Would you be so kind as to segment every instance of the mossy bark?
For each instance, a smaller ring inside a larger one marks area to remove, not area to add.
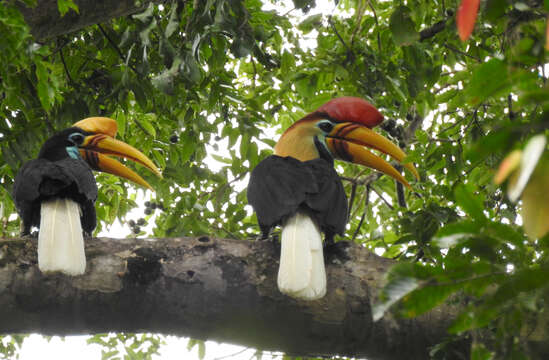
[[[429,348],[445,339],[446,329],[456,312],[456,308],[444,306],[416,319],[396,319],[388,316],[374,324],[371,314],[371,304],[387,270],[395,262],[376,256],[360,246],[341,243],[326,251],[328,283],[328,293],[323,299],[311,302],[297,301],[280,293],[276,285],[279,250],[270,240],[253,242],[202,237],[198,238],[132,239],[94,238],[86,240],[87,270],[83,276],[71,277],[58,274],[43,275],[36,265],[36,242],[31,239],[7,239],[0,242],[0,333],[24,333],[35,332],[51,335],[88,334],[112,331],[147,332],[180,335],[239,344],[266,350],[276,350],[297,355],[340,355],[378,359],[401,359],[404,353],[408,359],[428,359]],[[468,344],[461,344],[461,353],[468,353]]]

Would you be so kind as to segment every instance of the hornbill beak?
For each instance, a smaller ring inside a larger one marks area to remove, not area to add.
[[[99,117],[92,117],[80,121],[72,125],[92,134],[85,137],[83,142],[79,146],[79,150],[82,157],[94,170],[102,171],[125,178],[152,190],[152,187],[141,177],[133,171],[116,160],[109,157],[103,154],[126,158],[141,164],[160,177],[162,176],[159,170],[150,159],[141,152],[130,145],[118,140],[114,139],[117,129],[117,125],[115,120],[109,118]]]
[[[370,152],[367,148],[372,148],[390,156],[400,163],[407,155],[396,145],[383,136],[378,134],[366,126],[352,122],[343,122],[336,124],[330,133],[326,135],[326,143],[329,149],[335,158],[359,164],[373,168],[383,173],[392,177],[410,189],[411,187],[407,180],[395,168],[382,158]],[[412,163],[404,163],[403,166],[411,172],[419,181],[420,177],[418,172]]]

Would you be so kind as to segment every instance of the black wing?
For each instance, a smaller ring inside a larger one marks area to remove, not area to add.
[[[347,202],[344,190],[337,174],[330,163],[322,159],[318,159],[303,162],[291,157],[281,157],[274,155],[265,159],[252,171],[247,191],[248,201],[256,212],[259,224],[264,233],[274,226],[282,222],[298,210],[305,211],[311,215],[325,232],[343,234],[347,220]]]
[[[94,204],[97,197],[97,186],[92,172],[88,165],[82,160],[68,158],[54,162],[44,159],[35,159],[24,164],[16,176],[13,191],[14,202],[23,220],[24,226],[23,233],[29,233],[31,226],[39,226],[40,220],[40,203],[47,199],[60,197],[73,199],[80,204],[82,211],[81,217],[83,229],[89,233],[96,227],[96,218]]]
[[[312,214],[324,232],[332,234],[336,233],[342,235],[348,220],[348,210],[347,199],[343,185],[339,177],[332,164],[322,159],[316,159],[310,161],[304,162],[305,166],[309,167],[313,173],[319,189],[318,193],[312,193],[307,196],[306,206],[312,210]]]

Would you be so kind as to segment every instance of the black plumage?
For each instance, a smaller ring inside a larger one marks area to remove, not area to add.
[[[312,217],[326,236],[326,241],[331,242],[335,233],[343,235],[348,216],[347,209],[347,198],[341,181],[333,166],[333,162],[323,158],[319,158],[303,162],[291,157],[282,157],[274,155],[268,157],[258,164],[251,174],[247,192],[248,201],[256,213],[263,237],[267,237],[272,227],[281,224],[288,218],[300,210]]]
[[[62,131],[48,139],[41,148],[38,158],[27,162],[21,168],[16,176],[12,194],[17,209],[23,221],[22,235],[29,234],[32,226],[40,226],[40,205],[42,201],[57,198],[70,198],[79,204],[81,209],[81,219],[82,229],[89,234],[96,228],[96,214],[94,205],[97,197],[97,185],[90,166],[78,155],[77,142],[80,137],[68,138],[73,134],[79,133],[85,136],[89,134],[81,129],[73,127]]]

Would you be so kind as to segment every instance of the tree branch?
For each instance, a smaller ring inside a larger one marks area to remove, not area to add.
[[[437,34],[444,30],[446,26],[446,20],[442,20],[427,28],[420,31],[420,41],[422,41],[433,37]]]
[[[36,266],[36,240],[0,239],[0,333],[37,332],[50,335],[88,334],[112,331],[151,332],[228,342],[266,350],[278,350],[294,355],[339,355],[377,359],[401,359],[404,353],[407,359],[424,359],[428,357],[429,347],[441,342],[446,336],[446,329],[458,309],[453,306],[443,306],[416,319],[397,319],[387,316],[376,323],[372,323],[371,304],[385,273],[394,261],[376,256],[360,246],[340,241],[326,251],[328,293],[323,299],[311,302],[297,301],[281,294],[276,286],[279,251],[270,241],[246,241],[203,238],[139,239],[92,238],[86,240],[87,270],[84,276],[69,277],[58,274],[44,276]],[[460,352],[467,353],[468,344],[460,344]]]
[[[23,2],[16,2],[26,21],[31,28],[31,32],[36,40],[43,40],[65,34],[71,33],[94,24],[106,22],[112,19],[144,11],[148,6],[151,1],[117,0],[118,1],[100,0],[74,0],[79,9],[79,14],[71,10],[61,17],[58,10],[57,0],[38,0],[36,6],[32,8],[27,7]],[[159,3],[165,2],[160,0],[155,0],[152,2]]]

